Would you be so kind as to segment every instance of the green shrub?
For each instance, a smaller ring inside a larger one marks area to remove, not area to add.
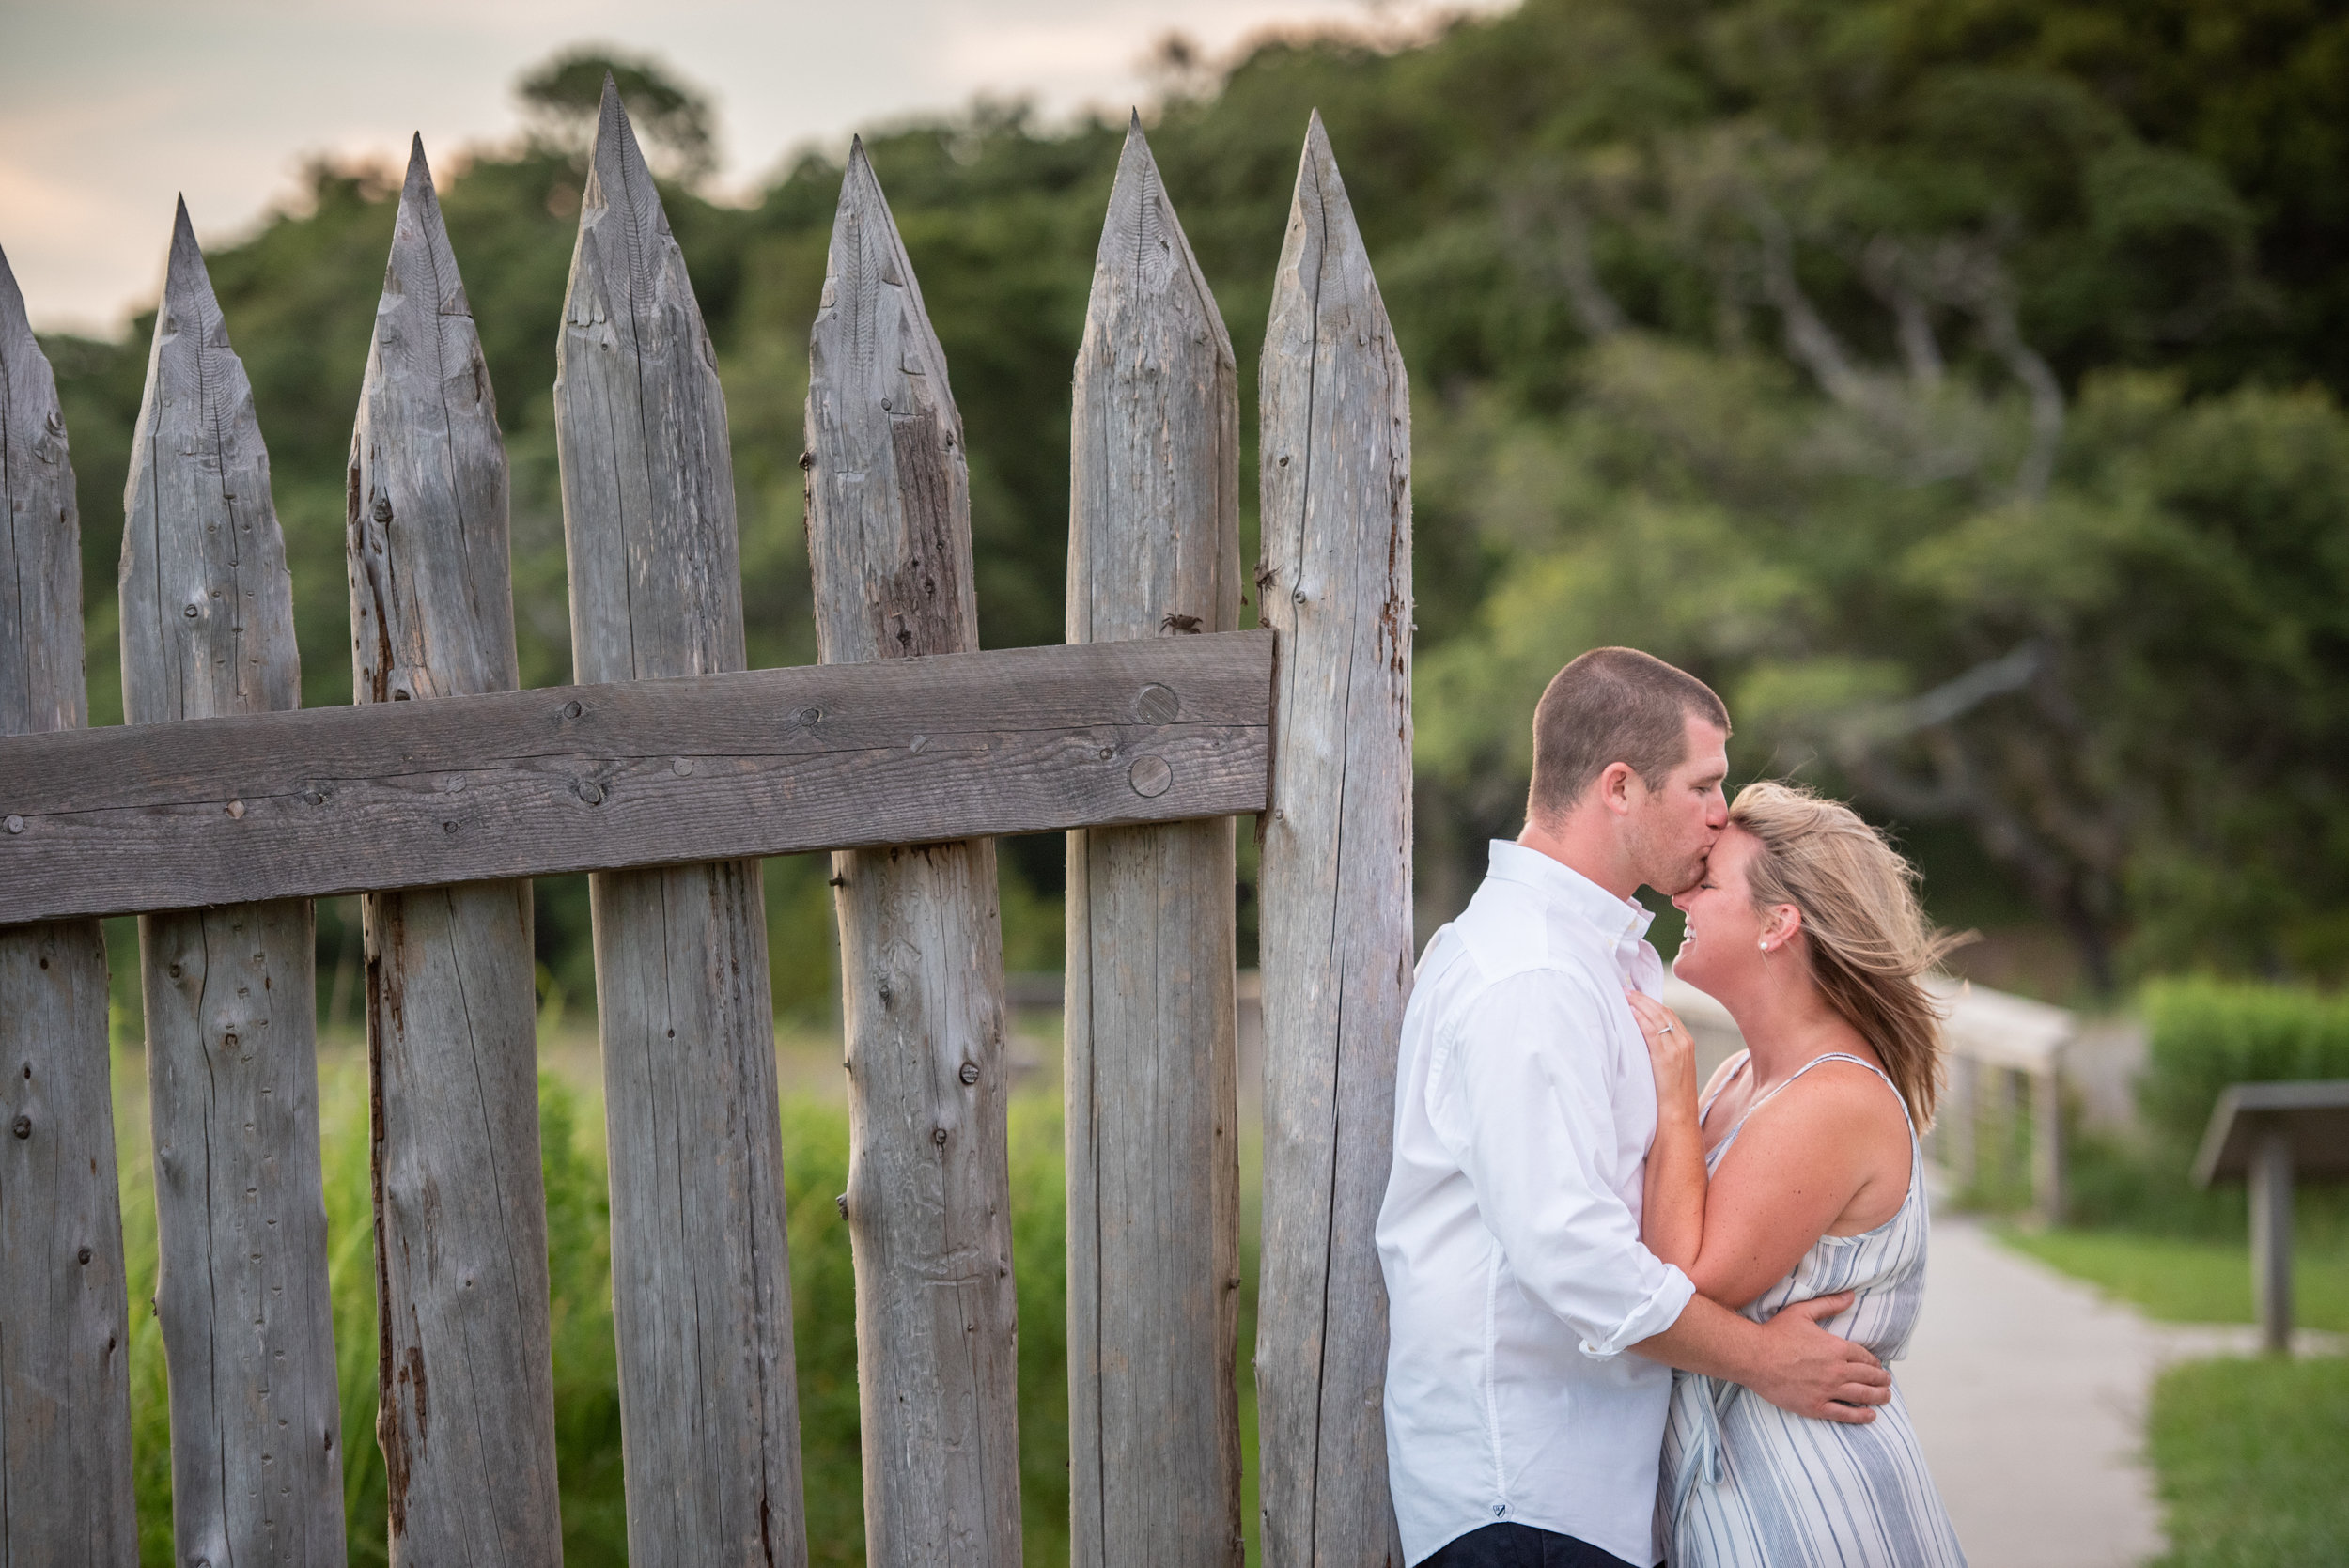
[[[2139,1084],[2139,1104],[2152,1129],[2189,1149],[2199,1143],[2219,1094],[2232,1082],[2349,1078],[2349,1000],[2298,988],[2192,979],[2155,982],[2145,988],[2142,1004],[2149,1032],[2148,1068]]]
[[[2298,988],[2191,978],[2148,984],[2140,1001],[2149,1036],[2147,1066],[2137,1086],[2143,1127],[2123,1134],[2076,1128],[2067,1138],[2067,1219],[2077,1228],[2108,1227],[2176,1237],[2240,1244],[2246,1234],[2246,1205],[2239,1183],[2201,1189],[2191,1181],[2191,1164],[2219,1095],[2236,1082],[2349,1076],[2349,1001]],[[2349,1191],[2308,1186],[2298,1193],[2303,1250],[2349,1234]]]

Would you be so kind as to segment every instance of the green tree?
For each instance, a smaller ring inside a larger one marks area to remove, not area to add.
[[[2141,963],[2331,970],[2343,763],[2326,697],[2341,654],[2329,618],[2344,315],[2339,17],[2276,3],[1959,0],[1532,0],[1397,50],[1342,36],[1267,41],[1218,74],[1180,48],[1163,52],[1152,145],[1241,353],[1247,402],[1305,116],[1317,107],[1333,135],[1416,388],[1423,892],[1431,917],[1457,905],[1486,833],[1515,831],[1528,684],[1593,639],[1629,640],[1688,661],[1737,700],[1745,767],[1808,769],[1904,827],[1939,908],[2060,924],[2098,977]],[[1121,124],[1041,127],[1019,103],[985,102],[868,136],[945,348],[968,426],[982,640],[993,647],[1060,638],[1069,371]],[[582,177],[574,156],[607,68],[671,174],[689,179],[715,138],[707,98],[654,65],[575,49],[526,78],[537,139],[474,154],[443,194],[514,456],[515,577],[525,681],[568,678],[568,619],[549,384]],[[392,213],[381,177],[319,165],[306,202],[210,258],[231,331],[252,371],[292,553],[307,702],[349,701],[340,526],[348,425]],[[663,186],[728,386],[753,662],[813,659],[798,458],[805,358],[840,170],[810,153],[744,209]],[[111,494],[120,487],[149,322],[124,344],[53,343],[84,487],[94,713],[114,717]],[[783,999],[820,1007],[822,970],[799,952],[825,924],[820,866],[770,867]],[[558,882],[541,908],[542,955],[569,996],[590,995],[583,896]],[[1011,875],[1040,892],[1034,961],[1048,962],[1057,842],[1012,844]]]
[[[675,81],[663,67],[649,59],[627,56],[585,46],[560,54],[522,78],[516,90],[534,124],[535,139],[573,158],[583,156],[592,137],[606,80],[614,82],[643,147],[659,175],[691,186],[713,172],[717,158],[713,110],[706,96]]]

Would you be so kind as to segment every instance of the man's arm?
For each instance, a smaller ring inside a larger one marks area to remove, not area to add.
[[[1797,1415],[1862,1425],[1875,1420],[1874,1406],[1890,1401],[1891,1377],[1870,1352],[1818,1327],[1818,1320],[1846,1309],[1853,1299],[1847,1293],[1793,1303],[1780,1310],[1766,1325],[1756,1324],[1703,1296],[1694,1296],[1670,1327],[1629,1347],[1643,1358],[1744,1385],[1766,1401]]]

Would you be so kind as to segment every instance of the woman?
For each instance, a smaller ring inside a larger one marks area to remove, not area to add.
[[[1902,1355],[1921,1307],[1928,1225],[1917,1133],[1931,1121],[1938,1076],[1939,1017],[1919,979],[1951,943],[1927,924],[1913,892],[1914,870],[1850,809],[1782,784],[1764,783],[1741,791],[1699,885],[1672,900],[1688,918],[1674,973],[1725,1003],[1749,1047],[1719,1070],[1700,1101],[1688,1030],[1659,1002],[1633,994],[1657,1078],[1660,1122],[1646,1172],[1642,1234],[1652,1251],[1687,1271],[1701,1293],[1760,1322],[1789,1302],[1850,1290],[1854,1305],[1822,1325],[1890,1361]],[[1660,1531],[1671,1568],[1807,1568],[1812,1565],[1962,1568],[1964,1558],[1927,1470],[1897,1387],[1872,1424],[1847,1425],[1795,1416],[1717,1379],[1683,1373],[1675,1377],[1659,1496]]]

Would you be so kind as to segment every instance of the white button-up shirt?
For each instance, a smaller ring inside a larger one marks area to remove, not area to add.
[[[1437,933],[1423,956],[1401,1032],[1392,1171],[1376,1232],[1392,1314],[1385,1414],[1392,1496],[1408,1561],[1416,1563],[1472,1529],[1510,1521],[1574,1536],[1637,1565],[1657,1561],[1652,1521],[1672,1374],[1664,1366],[1620,1351],[1672,1326],[1694,1293],[1688,1277],[1652,1255],[1639,1240],[1644,1162],[1657,1122],[1653,1073],[1625,987],[1657,993],[1663,966],[1643,938],[1651,916],[1538,850],[1496,840],[1486,878],[1461,917]]]

